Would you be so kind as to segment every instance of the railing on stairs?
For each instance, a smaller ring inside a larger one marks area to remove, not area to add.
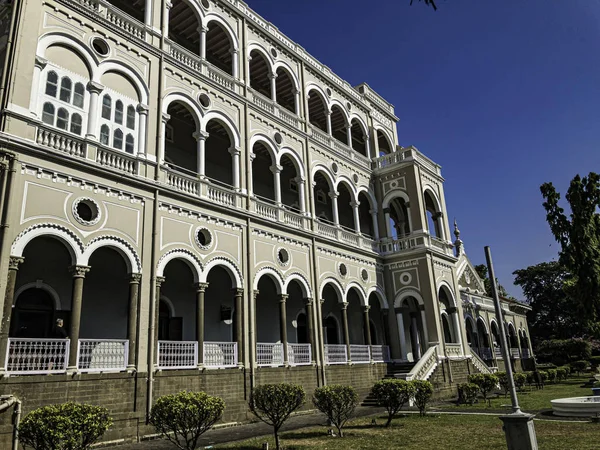
[[[414,380],[427,380],[432,374],[438,365],[440,360],[439,358],[437,346],[433,346],[428,349],[415,365],[411,371],[407,374],[406,379],[407,381]]]
[[[476,352],[471,352],[472,354],[472,362],[476,369],[480,372],[486,374],[490,374],[494,372],[480,357],[480,356],[475,353]]]

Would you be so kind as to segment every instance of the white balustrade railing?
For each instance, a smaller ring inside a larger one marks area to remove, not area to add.
[[[376,158],[372,162],[372,169],[381,169],[392,166],[398,163],[403,161],[406,157],[404,152],[401,148],[395,152]]]
[[[390,358],[389,347],[385,345],[371,345],[371,357],[374,362],[389,362]]]
[[[71,2],[81,5],[92,11],[101,17],[105,19],[115,26],[121,29],[130,35],[140,39],[144,39],[146,34],[145,25],[125,13],[118,8],[112,5],[108,1],[100,0],[71,0]]]
[[[284,210],[283,213],[283,219],[285,224],[293,226],[297,228],[303,228],[303,224],[304,220],[303,216],[299,214],[291,212],[291,211]]]
[[[369,363],[371,360],[371,353],[369,345],[350,345],[350,360],[354,363]]]
[[[275,109],[272,100],[267,98],[263,96],[258,92],[251,90],[251,96],[253,103],[260,107],[262,109],[274,115]]]
[[[5,363],[5,369],[8,374],[36,374],[59,373],[66,371],[69,357],[69,353],[70,339],[46,339],[24,338],[9,338]]]
[[[395,253],[414,248],[418,246],[417,238],[415,235],[410,237],[403,238],[397,239],[385,238],[380,241],[379,246],[379,252],[383,254]]]
[[[335,226],[329,225],[319,221],[317,221],[317,229],[318,233],[324,236],[329,237],[335,239],[337,239],[337,229]]]
[[[350,232],[345,230],[341,230],[341,240],[345,242],[353,245],[358,246],[360,241],[360,237],[354,232]]]
[[[185,369],[196,368],[198,364],[198,343],[195,341],[158,341],[158,369]]]
[[[89,339],[80,339],[78,342],[77,367],[79,371],[86,372],[94,372],[121,371],[126,370],[129,350],[129,340]]]
[[[235,82],[233,77],[217,68],[212,66],[207,66],[207,74],[208,78],[212,80],[218,84],[232,91],[235,91]]]
[[[290,365],[294,366],[305,365],[309,365],[312,363],[311,346],[310,344],[288,344],[288,361]]]
[[[132,175],[137,173],[137,166],[135,158],[132,157],[121,152],[98,148],[96,158],[96,162],[103,166],[115,169]]]
[[[338,152],[347,157],[351,159],[352,159],[353,154],[353,150],[348,146],[342,142],[334,138],[333,139],[334,147]]]
[[[202,72],[203,66],[202,61],[199,56],[193,53],[181,46],[173,42],[174,41],[167,40],[169,47],[169,55],[176,60],[188,67],[199,73]]]
[[[511,348],[510,351],[511,357],[514,359],[519,359],[520,357],[520,353],[518,348]]]
[[[481,348],[480,351],[480,355],[482,359],[487,360],[491,360],[493,359],[492,354],[492,352],[490,348]]]
[[[406,381],[415,380],[427,380],[435,370],[439,363],[438,349],[436,345],[428,349],[415,365],[406,377]]]
[[[501,359],[503,358],[502,351],[500,347],[495,347],[494,351],[497,359]]]
[[[59,151],[78,158],[85,158],[85,144],[80,140],[66,135],[58,131],[39,126],[37,130],[36,141],[37,144],[43,146]]]
[[[221,205],[235,207],[236,205],[236,195],[234,192],[223,189],[213,186],[207,186],[207,197],[211,202],[216,203]]]
[[[204,342],[203,357],[203,365],[209,368],[221,368],[236,367],[238,363],[238,351],[236,342]]]
[[[257,355],[257,366],[282,366],[284,361],[283,352],[283,344],[279,343],[257,343],[257,349],[256,347]]]
[[[283,106],[279,106],[277,110],[278,112],[277,114],[281,119],[282,120],[289,125],[297,128],[298,127],[300,123],[299,119],[297,115],[291,112],[286,110]]]
[[[277,206],[264,202],[260,200],[256,199],[255,202],[255,210],[258,215],[262,217],[273,221],[277,221],[278,217],[278,210]]]
[[[477,352],[473,352],[472,355],[472,362],[475,367],[482,373],[487,374],[493,373],[492,369],[475,353]]]
[[[325,347],[325,362],[330,365],[337,364],[345,364],[348,362],[347,345],[340,345],[326,344]]]
[[[331,136],[327,133],[319,129],[314,126],[311,126],[311,135],[314,139],[323,144],[327,146],[330,146],[331,138]]]
[[[453,343],[445,343],[446,355],[450,357],[458,357],[462,356],[463,353],[461,344]]]
[[[170,168],[166,168],[166,180],[168,185],[178,190],[195,196],[199,194],[199,181],[197,177],[179,172],[174,170]]]

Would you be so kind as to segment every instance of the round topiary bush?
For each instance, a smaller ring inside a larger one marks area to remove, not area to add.
[[[516,372],[513,377],[516,389],[521,390],[522,390],[525,385],[527,381],[527,376],[525,373],[521,372]]]
[[[316,389],[313,398],[313,403],[316,408],[328,417],[329,421],[337,428],[339,436],[343,438],[343,428],[346,423],[351,417],[359,401],[358,395],[352,386],[336,385],[328,385]]]
[[[220,398],[210,396],[203,392],[189,392],[183,391],[176,394],[159,397],[151,410],[149,421],[161,435],[182,450],[195,450],[199,437],[213,426],[222,416],[225,406],[224,401]]]
[[[411,382],[415,388],[414,399],[415,406],[419,409],[420,415],[423,416],[426,414],[426,409],[427,405],[433,394],[433,386],[431,382],[424,380],[413,380]]]
[[[74,450],[87,450],[102,437],[112,424],[112,420],[106,408],[92,405],[73,403],[68,403],[46,406],[30,412],[22,421],[18,429],[19,439],[23,446],[31,447],[35,450],[63,449]]]
[[[415,386],[410,382],[403,380],[393,378],[395,379],[385,379],[378,382],[372,387],[372,394],[376,399],[379,405],[385,408],[388,414],[388,419],[385,426],[389,427],[393,418],[397,413],[415,394]]]
[[[473,405],[477,400],[478,395],[479,391],[479,386],[475,384],[471,383],[466,383],[458,385],[459,403],[464,404]]]
[[[469,375],[468,380],[471,383],[478,385],[481,393],[485,402],[489,394],[496,388],[499,383],[499,380],[497,376],[493,374],[486,374],[481,373]]]

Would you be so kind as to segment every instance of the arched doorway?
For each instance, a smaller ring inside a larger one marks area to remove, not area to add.
[[[54,300],[47,290],[33,287],[25,290],[17,297],[13,311],[13,317],[11,320],[12,329],[10,335],[11,337],[30,338],[52,338],[55,320],[55,309]]]
[[[332,316],[328,316],[324,322],[324,336],[325,344],[336,345],[340,344],[339,332],[340,334],[338,323],[336,319]]]

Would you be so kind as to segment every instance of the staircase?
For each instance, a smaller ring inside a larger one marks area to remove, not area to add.
[[[383,379],[391,379],[395,378],[402,379],[406,379],[406,375],[407,376],[416,364],[413,362],[406,362],[402,363],[387,363],[387,372]],[[370,392],[365,399],[361,404],[363,406],[378,406],[375,398],[374,398]]]

